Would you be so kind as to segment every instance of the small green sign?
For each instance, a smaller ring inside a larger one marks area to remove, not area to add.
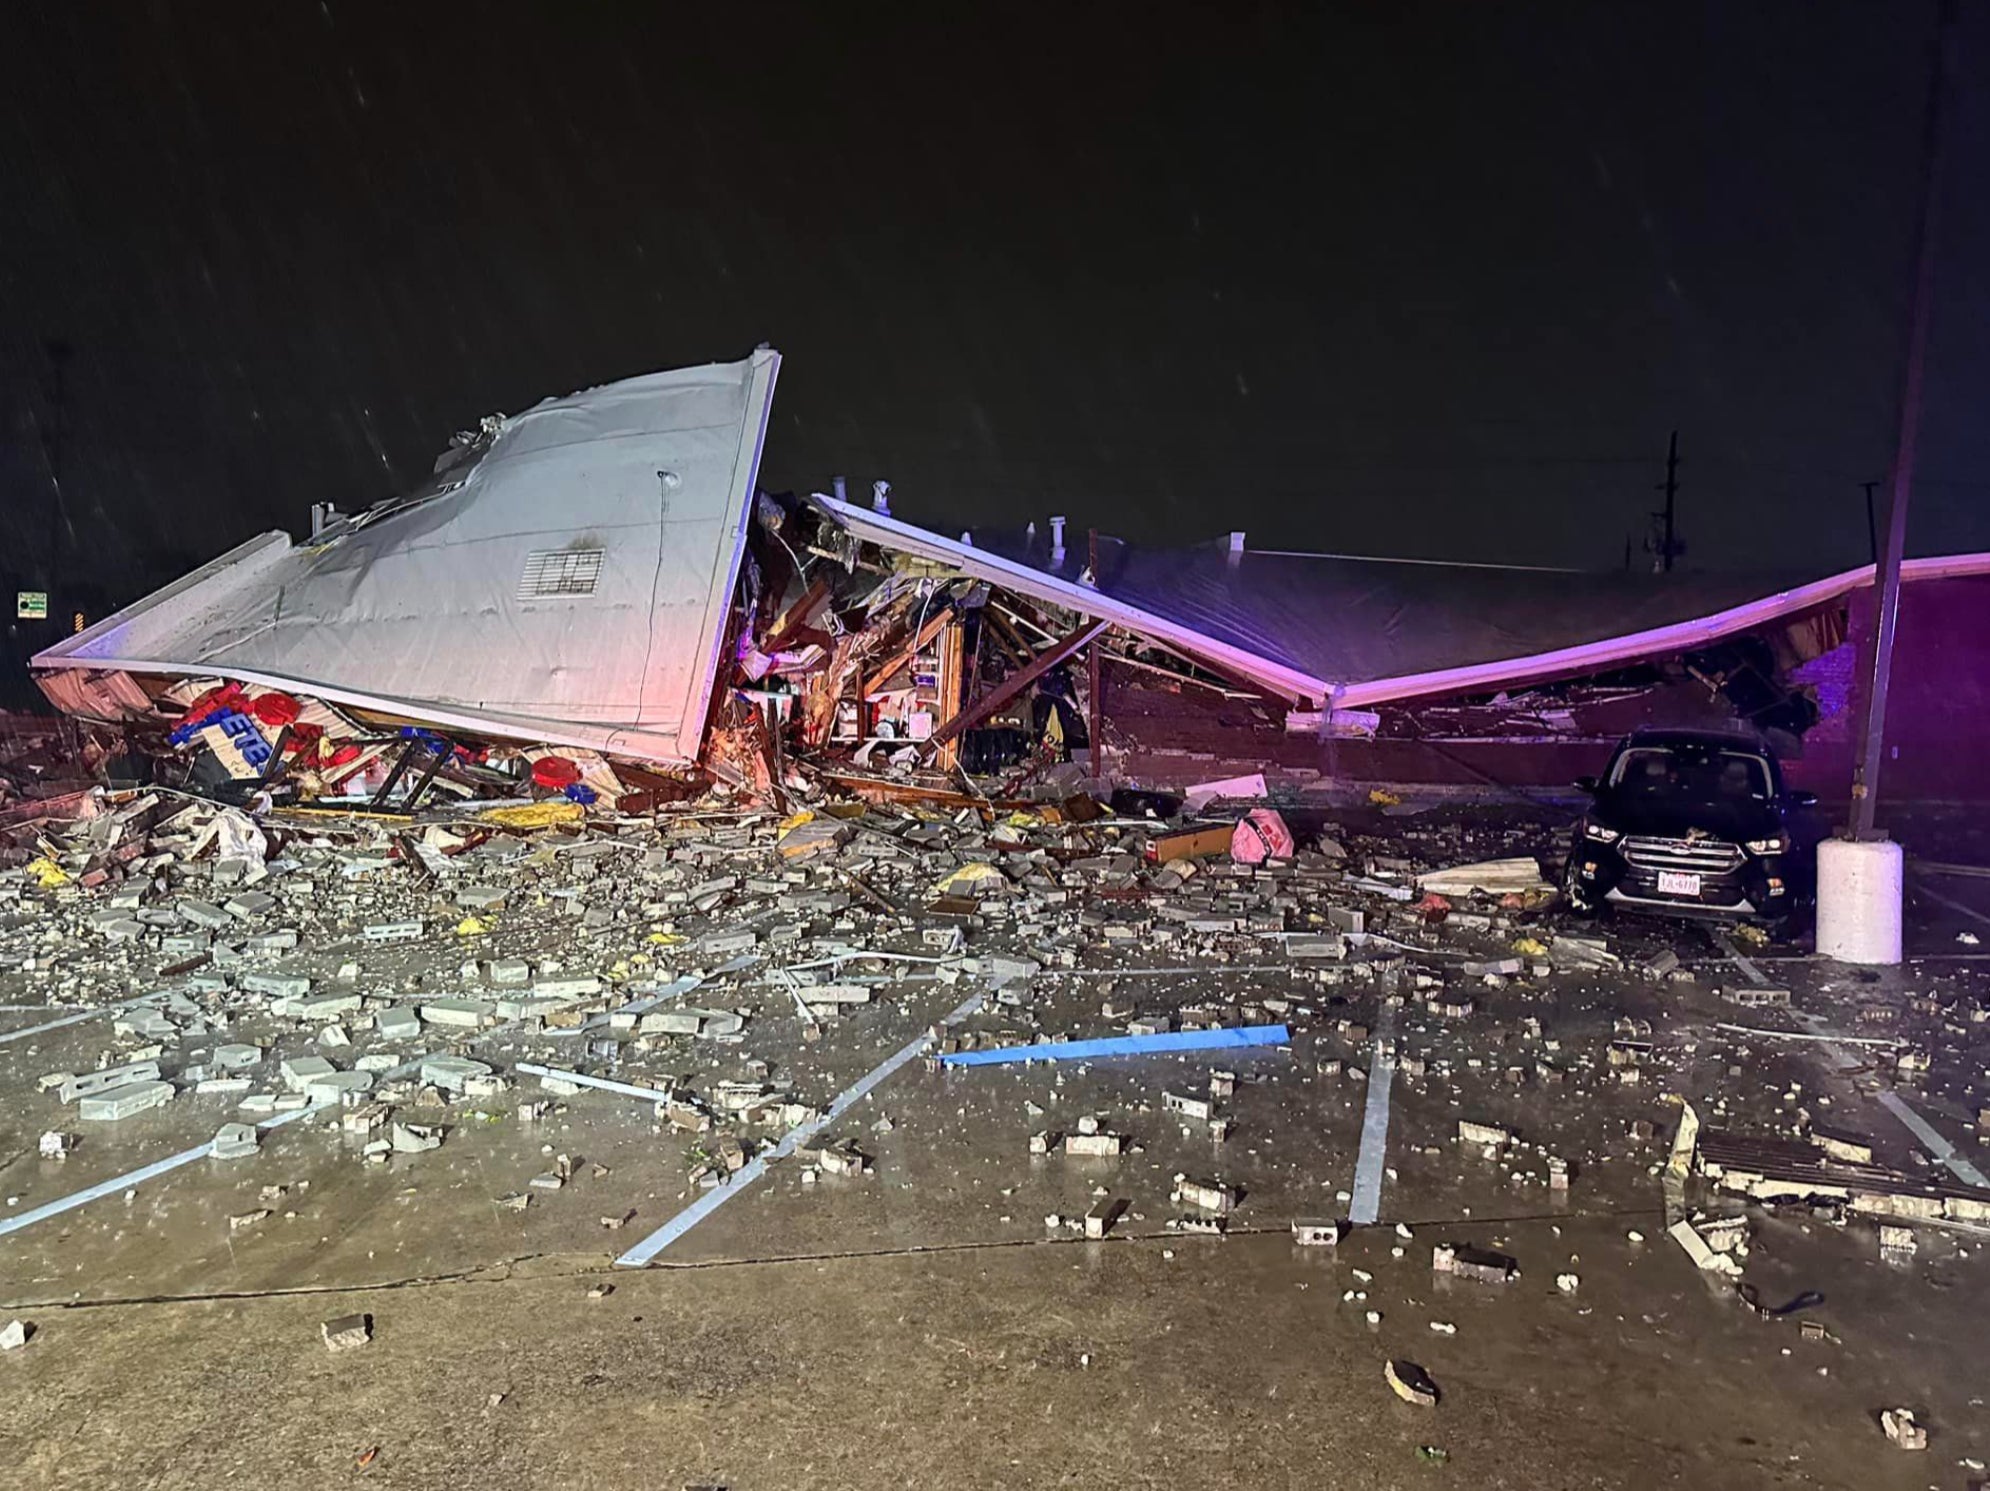
[[[29,591],[18,591],[17,596],[17,619],[46,619],[48,615],[49,597],[47,592]]]

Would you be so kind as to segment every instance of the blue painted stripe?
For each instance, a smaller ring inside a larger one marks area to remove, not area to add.
[[[1287,1044],[1291,1036],[1283,1024],[1158,1033],[1153,1035],[1116,1037],[1077,1041],[1045,1043],[947,1054],[940,1059],[945,1066],[974,1066],[1037,1061],[1064,1061],[1208,1049],[1220,1049]]]

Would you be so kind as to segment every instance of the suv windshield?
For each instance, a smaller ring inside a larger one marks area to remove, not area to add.
[[[1742,751],[1680,746],[1627,748],[1618,758],[1607,785],[1624,795],[1636,798],[1689,798],[1709,801],[1768,800],[1771,794],[1767,764],[1762,757]]]

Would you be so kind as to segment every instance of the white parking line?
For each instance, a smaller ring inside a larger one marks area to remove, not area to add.
[[[0,1221],[0,1236],[5,1236],[114,1193],[119,1192],[173,1171],[208,1155],[211,1149],[211,1140],[137,1169]],[[308,1107],[273,1116],[256,1124],[257,1129],[269,1130],[321,1112],[323,1107]]]
[[[1977,1187],[1990,1186],[1983,1173],[1956,1150],[1954,1145],[1936,1130],[1893,1089],[1886,1089],[1876,1094],[1878,1102],[1915,1136],[1929,1154],[1965,1183]],[[1821,1039],[1821,1049],[1847,1070],[1863,1065],[1825,1026],[1821,1017],[1815,1013],[1791,1009],[1792,1018]],[[1723,933],[1715,933],[1714,938],[1751,982],[1761,985],[1769,982]]]
[[[724,1185],[713,1188],[615,1260],[617,1267],[642,1267],[726,1203],[747,1189],[764,1174],[769,1164],[786,1158],[829,1126],[877,1086],[931,1046],[931,1036],[920,1035],[835,1098],[823,1115],[789,1132],[772,1150],[754,1158]],[[938,1022],[944,1026],[954,1025],[980,1008],[985,996],[978,992]]]
[[[104,1016],[117,1014],[160,999],[160,994],[150,994],[136,999],[79,1012],[32,1027],[0,1034],[0,1044],[13,1042]]]
[[[1391,1092],[1395,1067],[1395,1007],[1385,1001],[1378,1017],[1377,1037],[1373,1043],[1363,1123],[1352,1190],[1350,1221],[1359,1226],[1377,1222],[1385,1168]]]
[[[1987,926],[1990,926],[1990,916],[1967,905],[1930,889],[1922,882],[1917,885],[1916,893],[1924,897]]]
[[[210,1154],[211,1140],[1,1221],[0,1236],[8,1235],[106,1196],[174,1171]],[[258,1130],[268,1131],[323,1112],[335,1105],[321,1104],[285,1112],[259,1121],[255,1126]],[[416,1070],[427,1057],[426,1053],[416,1056],[383,1075],[389,1079],[404,1076]]]

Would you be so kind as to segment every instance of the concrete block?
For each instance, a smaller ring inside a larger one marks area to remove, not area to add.
[[[1193,1181],[1183,1177],[1177,1177],[1172,1197],[1178,1204],[1193,1206],[1203,1211],[1220,1215],[1229,1215],[1235,1204],[1235,1193],[1231,1188],[1218,1184]]]
[[[161,1075],[157,1061],[145,1060],[99,1071],[72,1076],[64,1075],[57,1087],[58,1100],[66,1103],[124,1086],[157,1081]]]
[[[378,1101],[368,1101],[348,1110],[341,1115],[340,1126],[344,1133],[357,1136],[367,1136],[386,1126],[394,1110],[389,1104]]]
[[[182,919],[195,925],[213,930],[231,925],[231,918],[223,909],[208,902],[197,900],[183,900],[177,903],[175,910]]]
[[[1439,1244],[1432,1249],[1432,1267],[1434,1272],[1491,1284],[1505,1284],[1519,1277],[1519,1269],[1514,1259],[1505,1255],[1467,1245]]]
[[[1065,1155],[1084,1157],[1115,1157],[1123,1152],[1125,1141],[1123,1136],[1104,1133],[1083,1134],[1066,1135],[1062,1144]]]
[[[296,1018],[316,1022],[331,1020],[343,1015],[360,1011],[363,1005],[362,997],[357,992],[340,992],[334,991],[291,998],[287,1013]]]
[[[1500,1148],[1511,1142],[1513,1137],[1510,1131],[1502,1127],[1468,1120],[1458,1120],[1457,1132],[1460,1142],[1490,1149]]]
[[[359,1348],[368,1344],[372,1337],[372,1317],[368,1314],[353,1314],[322,1322],[321,1335],[328,1349],[335,1352]]]
[[[420,1018],[427,1023],[459,1028],[479,1028],[492,1018],[494,1007],[491,1001],[460,998],[445,998],[422,1003],[419,1007]]]
[[[494,1069],[488,1064],[469,1058],[450,1055],[428,1057],[420,1066],[420,1077],[423,1082],[449,1091],[461,1091],[469,1078],[490,1076]]]
[[[1108,1198],[1095,1204],[1086,1214],[1083,1225],[1085,1237],[1092,1240],[1104,1239],[1116,1221],[1127,1209],[1127,1201]]]
[[[170,1082],[151,1081],[124,1084],[82,1097],[78,1105],[78,1118],[84,1121],[115,1121],[149,1110],[171,1100],[176,1091]]]
[[[1184,1117],[1206,1122],[1213,1116],[1214,1106],[1212,1100],[1168,1092],[1163,1093],[1163,1104],[1165,1111]]]
[[[567,1008],[575,1002],[571,997],[539,995],[533,992],[520,995],[501,997],[493,1001],[495,1017],[502,1021],[507,1021],[542,1017]]]
[[[274,999],[296,999],[309,994],[312,981],[308,976],[267,973],[253,973],[242,976],[241,986],[245,991],[264,995]]]
[[[257,1129],[248,1124],[230,1123],[221,1126],[210,1145],[210,1156],[217,1160],[233,1160],[253,1156],[259,1149],[260,1138]]]
[[[113,1022],[113,1032],[144,1041],[163,1041],[176,1040],[179,1035],[178,1027],[156,1010],[136,1009],[119,1016]]]
[[[286,1086],[293,1092],[302,1092],[310,1081],[334,1074],[337,1069],[326,1058],[315,1056],[284,1058],[280,1065],[280,1073]]]
[[[544,978],[533,983],[532,990],[535,996],[553,998],[578,999],[599,993],[603,986],[599,977],[586,976],[567,978]],[[498,964],[492,964],[492,982],[505,983],[510,981],[497,978]]]
[[[223,909],[236,918],[250,920],[265,915],[279,904],[275,897],[265,892],[248,891],[225,902]]]
[[[415,1009],[407,1007],[394,1007],[380,1012],[375,1018],[375,1033],[384,1040],[393,1041],[411,1040],[419,1037],[422,1027],[421,1018]]]
[[[312,1105],[350,1107],[360,1103],[373,1086],[375,1079],[373,1073],[355,1070],[331,1073],[311,1078],[304,1085],[302,1094]]]
[[[1335,960],[1344,959],[1346,955],[1346,944],[1341,936],[1327,937],[1294,937],[1287,940],[1286,951],[1288,958],[1295,960]]]
[[[1294,1243],[1300,1246],[1337,1247],[1346,1225],[1338,1220],[1294,1220],[1291,1225]]]
[[[864,1004],[872,1002],[875,992],[870,986],[850,983],[831,983],[803,989],[802,996],[807,1004]]]

